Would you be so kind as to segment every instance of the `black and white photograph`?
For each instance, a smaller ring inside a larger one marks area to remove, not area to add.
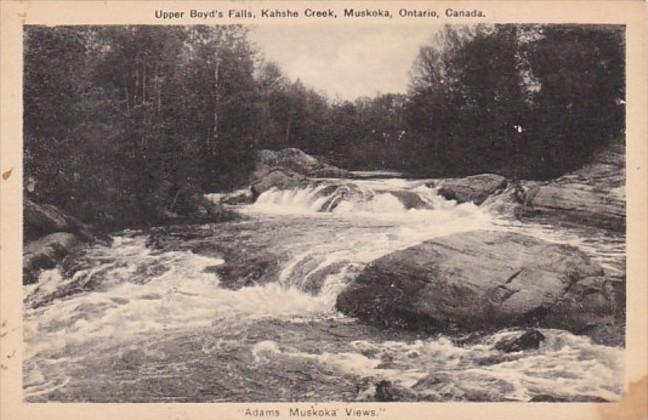
[[[444,402],[617,402],[623,390],[626,305],[625,82],[625,25],[477,24],[346,25],[135,25],[25,26],[23,33],[23,393],[25,402]]]

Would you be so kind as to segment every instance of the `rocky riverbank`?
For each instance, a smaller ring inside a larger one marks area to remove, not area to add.
[[[620,233],[625,233],[626,224],[625,199],[625,155],[623,146],[615,146],[600,152],[593,161],[576,171],[555,179],[544,181],[520,180],[511,180],[496,174],[483,174],[461,178],[441,180],[432,184],[442,196],[462,202],[473,202],[478,205],[489,205],[508,213],[523,221],[536,221],[559,226],[588,226],[605,229]]]
[[[24,238],[23,251],[23,284],[37,283],[40,272],[61,265],[74,265],[74,260],[83,256],[83,250],[85,246],[97,243],[109,246],[111,240],[110,236],[98,229],[83,222],[52,205],[38,203],[26,198],[24,202],[23,225]],[[241,216],[200,195],[192,194],[185,200],[188,204],[181,213],[169,211],[165,211],[165,225],[177,225],[224,222],[241,219]]]

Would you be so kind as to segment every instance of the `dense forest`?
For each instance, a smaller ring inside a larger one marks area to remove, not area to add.
[[[163,208],[180,205],[191,194],[229,190],[247,183],[257,150],[295,147],[347,169],[392,169],[423,177],[448,177],[494,171],[510,177],[539,179],[554,177],[584,164],[598,148],[623,138],[625,85],[624,35],[622,27],[561,25],[479,25],[443,27],[421,50],[413,65],[407,94],[387,94],[350,101],[333,100],[285,76],[276,64],[266,61],[248,40],[248,29],[240,26],[129,26],[29,27],[25,30],[24,81],[24,178],[26,195],[38,201],[54,204],[88,222],[117,227],[160,222]]]

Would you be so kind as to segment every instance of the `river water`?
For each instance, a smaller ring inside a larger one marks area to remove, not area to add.
[[[25,286],[24,339],[24,393],[27,401],[167,402],[270,401],[374,401],[376,385],[386,380],[407,400],[442,401],[527,401],[537,395],[600,397],[612,401],[622,393],[623,349],[593,344],[589,338],[558,330],[540,330],[547,338],[538,350],[505,354],[493,349],[494,342],[515,332],[505,330],[460,344],[456,337],[420,335],[414,332],[377,330],[335,311],[336,297],[370,260],[441,235],[478,229],[516,230],[552,241],[576,245],[601,263],[610,276],[624,276],[624,238],[593,230],[561,230],[516,222],[484,206],[445,200],[425,184],[430,180],[409,180],[393,177],[376,179],[375,174],[363,180],[321,180],[307,188],[291,191],[267,191],[254,204],[236,207],[245,220],[185,228],[197,247],[153,249],[145,233],[128,231],[115,235],[112,246],[95,245],[88,250],[79,269],[67,277],[58,269],[43,272],[37,286]],[[238,248],[248,271],[261,261],[249,250],[269,254],[278,266],[261,284],[227,287],[218,270],[227,264],[228,254],[209,251],[210,243]],[[55,299],[58,290],[68,291]]]

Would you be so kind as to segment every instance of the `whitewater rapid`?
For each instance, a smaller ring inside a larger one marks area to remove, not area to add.
[[[227,262],[223,256],[192,250],[156,250],[148,247],[145,232],[126,232],[116,235],[111,246],[94,245],[84,255],[85,266],[67,278],[60,269],[44,271],[36,286],[25,286],[24,338],[25,342],[25,396],[32,401],[107,401],[119,397],[134,401],[242,401],[252,398],[265,401],[296,400],[370,400],[377,381],[386,380],[406,388],[420,399],[447,400],[475,399],[475,392],[489,383],[492,392],[483,399],[524,401],[538,394],[583,395],[614,399],[621,393],[622,349],[593,344],[589,339],[561,331],[543,330],[548,339],[539,350],[500,358],[492,343],[512,332],[502,331],[475,344],[460,346],[447,337],[420,337],[409,334],[391,336],[360,324],[336,312],[334,299],[365,265],[376,258],[438,236],[479,229],[522,230],[547,239],[584,246],[612,269],[619,269],[623,253],[620,241],[594,240],[574,232],[556,232],[546,227],[517,225],[471,203],[458,204],[441,197],[423,180],[388,179],[324,180],[304,188],[286,191],[266,190],[253,204],[237,208],[252,221],[201,226],[192,230],[192,235],[217,242],[219,230],[236,229],[234,236],[272,250],[280,266],[274,281],[235,289],[225,288],[216,270]],[[198,388],[171,381],[167,391],[153,391],[169,373],[179,371],[190,376]],[[203,375],[211,369],[229,372],[224,384],[207,386]],[[100,391],[95,390],[84,368],[102,372]],[[299,390],[299,375],[308,375],[316,385],[306,394]],[[274,378],[276,382],[248,379],[250,366]],[[285,373],[287,366],[298,366],[295,373]],[[64,296],[56,297],[59,290],[69,290]],[[352,392],[340,385],[347,382]]]

